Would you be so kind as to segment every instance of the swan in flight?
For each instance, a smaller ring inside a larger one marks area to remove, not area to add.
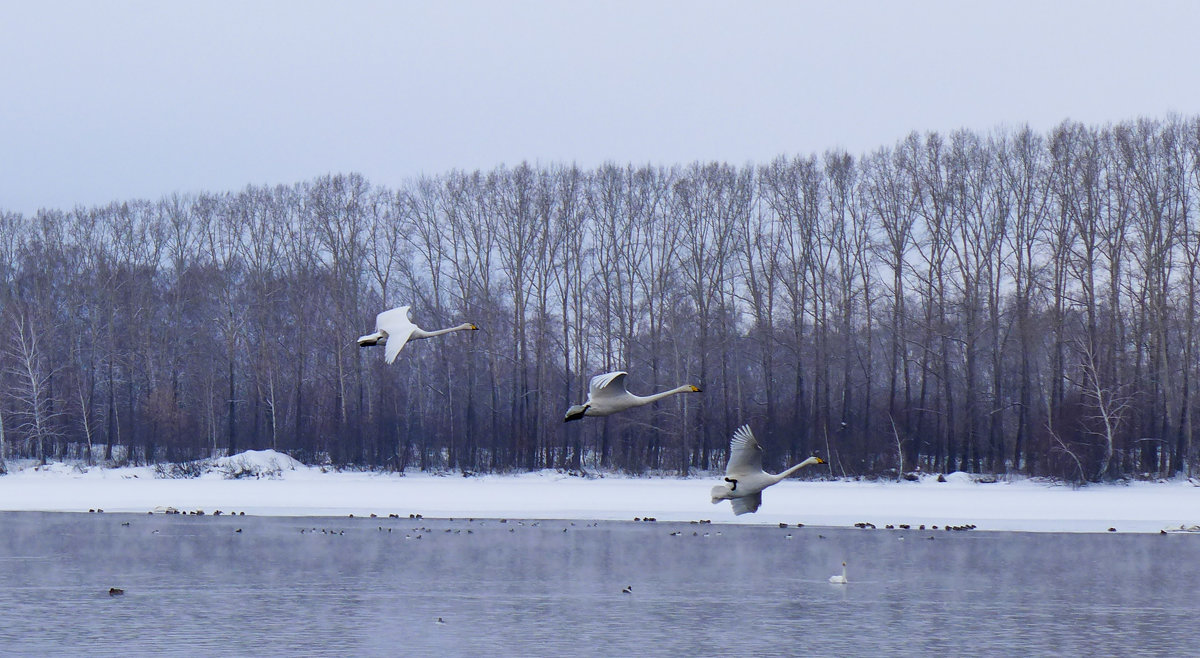
[[[409,318],[409,306],[403,306],[377,314],[375,333],[360,336],[357,340],[359,347],[365,347],[385,343],[385,361],[389,364],[393,363],[401,350],[409,340],[429,338],[456,331],[479,329],[475,324],[466,323],[450,328],[433,331],[426,331],[416,326]]]
[[[726,468],[725,485],[714,486],[711,492],[711,499],[713,504],[729,498],[735,515],[756,512],[762,501],[762,490],[781,481],[799,469],[810,465],[826,463],[823,459],[813,456],[775,475],[764,472],[762,464],[763,452],[748,425],[744,425],[735,431],[730,444],[730,453]]]
[[[842,561],[842,573],[839,575],[834,575],[829,577],[829,583],[834,584],[848,584],[848,581],[846,571],[846,562]]]
[[[594,376],[590,381],[587,399],[583,404],[571,406],[566,413],[564,422],[581,419],[585,416],[605,416],[627,409],[648,404],[674,394],[686,392],[700,392],[700,388],[693,385],[685,385],[663,392],[647,396],[632,395],[626,388],[625,381],[627,375],[626,371],[616,371]]]

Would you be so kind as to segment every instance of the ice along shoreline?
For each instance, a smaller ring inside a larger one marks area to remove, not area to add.
[[[275,516],[422,515],[428,518],[477,518],[621,520],[650,517],[660,521],[710,520],[714,523],[829,526],[864,524],[920,527],[973,525],[976,530],[1047,532],[1157,532],[1200,524],[1200,487],[1187,480],[1096,485],[1075,488],[1026,479],[983,484],[964,473],[950,474],[942,483],[932,476],[913,482],[787,480],[766,491],[760,512],[735,517],[727,503],[711,505],[708,493],[716,478],[685,478],[613,476],[586,478],[549,471],[522,474],[474,476],[323,471],[271,451],[253,451],[214,461],[197,478],[159,479],[151,467],[85,468],[58,463],[39,468],[15,468],[0,480],[0,511],[86,512],[91,509],[142,514],[166,507],[187,511],[240,511],[250,515]]]

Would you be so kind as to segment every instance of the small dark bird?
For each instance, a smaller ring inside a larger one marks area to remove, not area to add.
[[[437,624],[444,624],[446,623],[442,617],[438,617],[436,621]]]
[[[622,593],[629,594],[633,593],[632,592],[632,586],[630,585],[622,589]]]
[[[111,596],[117,596],[125,594],[124,589],[115,587],[110,587],[107,593]]]

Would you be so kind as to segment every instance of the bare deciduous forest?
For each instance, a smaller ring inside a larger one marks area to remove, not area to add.
[[[295,184],[24,214],[0,211],[0,458],[70,459],[127,464],[180,461],[267,447],[333,466],[478,472],[548,468],[679,473],[721,467],[731,430],[748,421],[766,448],[768,468],[819,453],[837,475],[883,475],[920,470],[1051,476],[1077,481],[1190,473],[1196,464],[1197,291],[1200,275],[1200,118],[1171,117],[1098,127],[1066,122],[1044,135],[1027,129],[916,135],[861,157],[837,151],[746,166],[703,162],[670,168],[613,164],[593,169],[530,165],[425,177],[392,190],[350,173]],[[584,398],[590,375],[628,369],[630,390],[643,394],[684,383],[704,390],[612,417],[563,424],[564,409]],[[405,303],[426,330],[472,321],[482,329],[409,344],[393,366],[383,364],[382,348],[359,349],[354,338],[372,331],[375,313]]]

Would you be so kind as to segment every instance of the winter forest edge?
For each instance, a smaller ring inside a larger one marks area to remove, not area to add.
[[[1022,474],[1082,481],[1191,474],[1195,467],[1197,312],[1200,278],[1200,117],[1169,117],[1093,127],[1066,121],[1045,135],[1026,128],[917,134],[861,157],[838,151],[741,166],[713,162],[674,166],[521,166],[425,177],[390,190],[349,173],[303,183],[23,214],[0,210],[0,472],[7,458],[170,464],[263,447],[284,451],[304,461],[348,468],[497,471],[547,469],[682,473],[722,466],[732,429],[749,422],[765,448],[767,469],[817,454],[829,459],[832,475],[891,475],[912,471]],[[563,424],[563,410],[582,399],[591,374],[622,369],[636,394],[696,383],[704,393],[676,396],[622,416]],[[359,349],[354,337],[372,330],[375,313],[405,303],[426,330],[472,321],[482,330],[411,344],[390,367],[378,349]]]

